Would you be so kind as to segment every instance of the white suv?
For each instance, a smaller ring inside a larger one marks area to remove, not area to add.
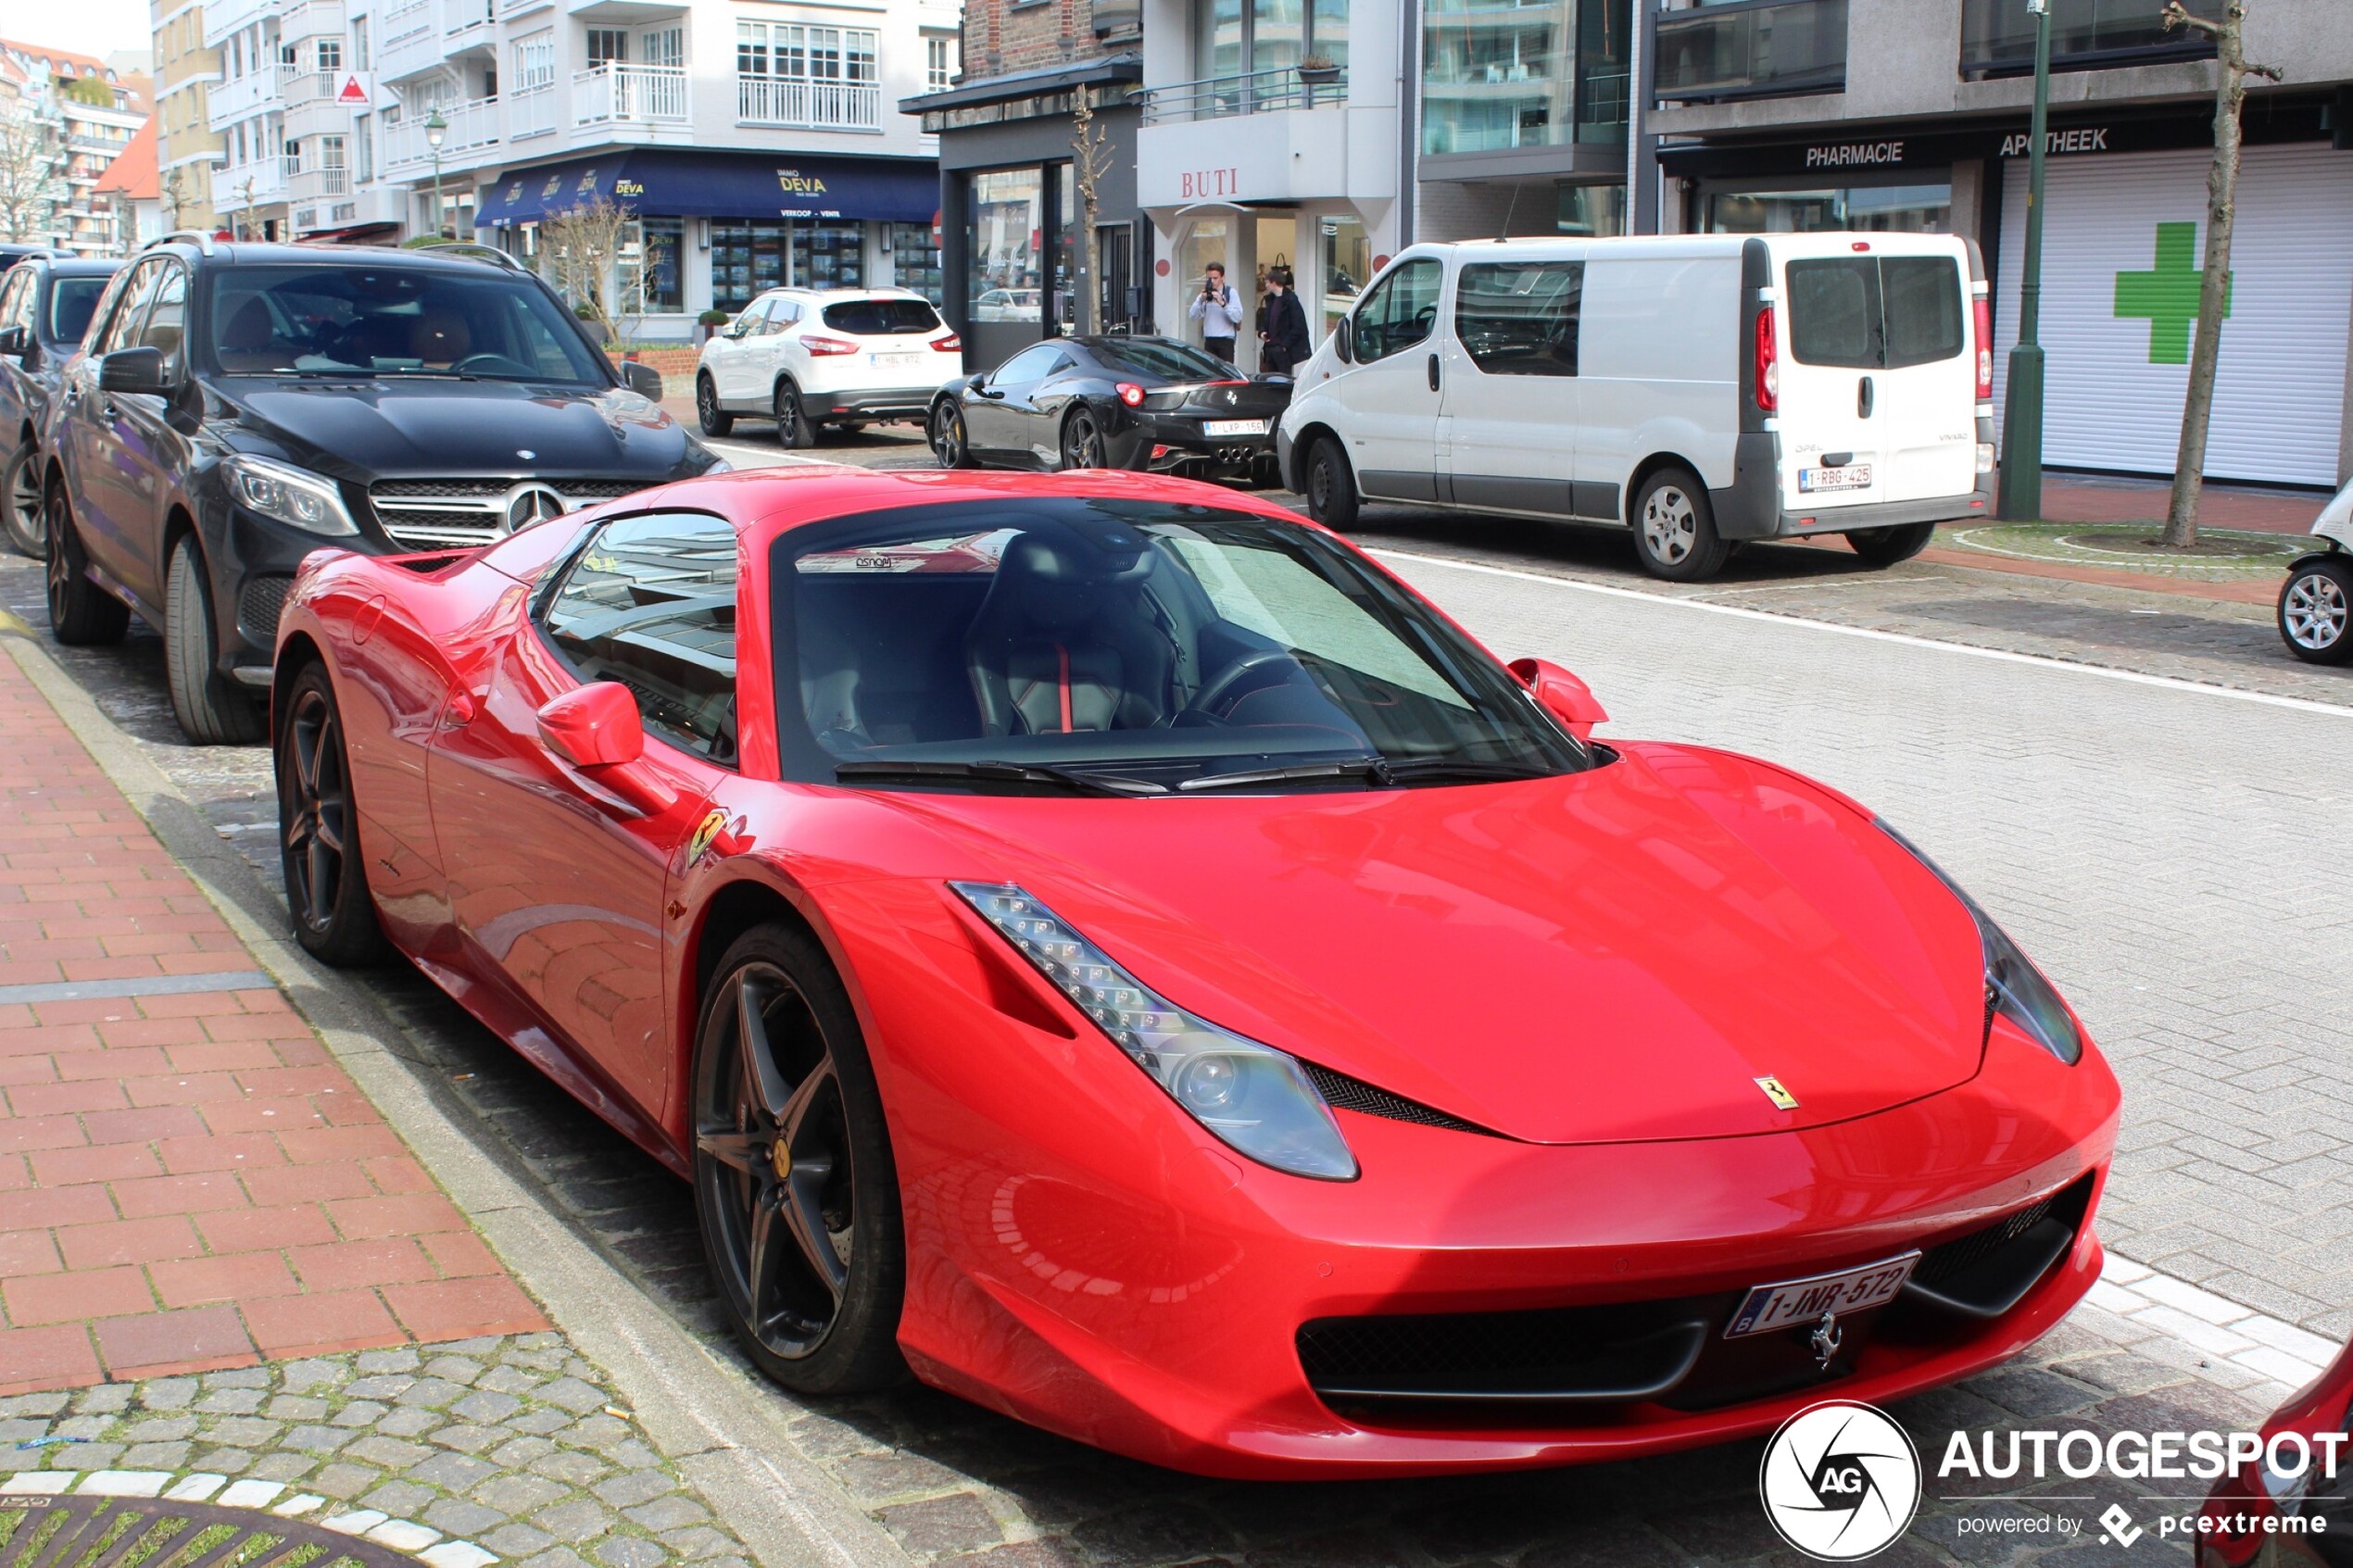
[[[924,421],[937,388],[961,369],[961,342],[926,299],[905,289],[784,289],[764,293],[703,346],[698,362],[695,397],[703,433],[726,436],[737,416],[774,417],[782,446],[812,445],[820,424],[853,431],[872,422]]]

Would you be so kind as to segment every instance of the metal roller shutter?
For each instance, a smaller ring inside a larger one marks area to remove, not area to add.
[[[2052,158],[2047,170],[2041,335],[2047,362],[2045,462],[2056,466],[2171,474],[2175,461],[2204,236],[2208,154],[2204,150]],[[2333,486],[2337,483],[2353,304],[2353,156],[2311,144],[2246,149],[2238,185],[2232,306],[2223,334],[2207,469],[2210,477]],[[1995,409],[2001,409],[2008,346],[2014,345],[2028,171],[2022,157],[2007,163],[1998,300]]]

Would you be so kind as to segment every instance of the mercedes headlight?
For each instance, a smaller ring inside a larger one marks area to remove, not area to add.
[[[1963,903],[1977,925],[1982,947],[1989,1027],[1993,1013],[2003,1014],[2061,1061],[2071,1065],[2081,1060],[2082,1039],[2068,1009],[2051,984],[1981,906],[1940,866],[1886,822],[1875,819],[1875,824],[1934,875]]]
[[[1291,1056],[1191,1015],[1151,990],[1018,885],[951,882],[950,886],[1187,1111],[1222,1141],[1253,1160],[1290,1173],[1327,1180],[1353,1180],[1359,1170],[1326,1103]]]
[[[339,487],[331,480],[292,465],[249,455],[234,454],[223,459],[222,465],[233,497],[246,509],[314,533],[328,535],[356,535],[359,531],[345,505]]]

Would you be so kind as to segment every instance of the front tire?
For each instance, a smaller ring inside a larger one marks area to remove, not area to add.
[[[126,606],[99,588],[88,576],[87,563],[62,481],[49,484],[45,508],[44,555],[47,602],[54,636],[66,646],[95,646],[120,643],[127,632],[131,613]]]
[[[44,501],[35,446],[30,441],[20,444],[6,460],[4,470],[0,470],[0,505],[5,507],[4,521],[7,543],[20,554],[35,559],[44,559],[45,550]]]
[[[1915,524],[1852,531],[1845,536],[1854,553],[1873,567],[1885,568],[1913,558],[1926,548],[1933,536],[1935,525],[1932,521]]]
[[[1354,526],[1358,511],[1358,498],[1351,466],[1336,436],[1318,436],[1307,450],[1302,470],[1302,494],[1311,519],[1339,533]]]
[[[935,407],[927,423],[927,437],[935,458],[942,469],[971,469],[978,466],[971,452],[967,428],[961,409],[952,403],[943,401]]]
[[[2277,610],[2279,631],[2291,654],[2305,662],[2325,665],[2353,664],[2353,564],[2333,555],[2296,565],[2283,586]]]
[[[283,877],[295,934],[304,949],[337,969],[361,967],[383,959],[385,947],[367,880],[339,712],[326,667],[314,661],[301,671],[291,688],[274,752]]]
[[[732,433],[735,421],[734,416],[724,411],[720,405],[714,381],[709,375],[698,376],[696,391],[696,404],[699,429],[704,436],[716,438],[727,436]]]
[[[245,745],[263,738],[263,715],[249,695],[218,669],[218,641],[209,583],[194,534],[183,534],[172,549],[167,574],[164,635],[167,682],[175,715],[186,737],[197,745]]]
[[[751,1360],[769,1376],[796,1393],[849,1394],[887,1387],[908,1375],[895,1339],[904,1290],[905,1256],[896,1175],[887,1129],[871,1063],[848,994],[821,947],[804,929],[774,922],[746,932],[723,955],[703,1001],[693,1067],[694,1190],[701,1234],[723,1308]]]
[[[788,382],[780,382],[774,390],[773,408],[779,445],[788,450],[808,448],[815,444],[815,430],[806,417],[797,389]]]
[[[1636,498],[1632,515],[1636,552],[1642,568],[1653,575],[1667,581],[1696,582],[1714,576],[1730,558],[1730,546],[1717,534],[1707,494],[1695,476],[1680,468],[1665,468],[1650,476]]]

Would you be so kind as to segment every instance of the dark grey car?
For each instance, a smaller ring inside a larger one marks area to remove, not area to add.
[[[118,261],[76,259],[57,253],[37,252],[10,266],[0,281],[0,497],[6,500],[0,521],[13,548],[37,558],[43,554],[41,433],[64,366],[79,347],[109,277],[120,267]]]

